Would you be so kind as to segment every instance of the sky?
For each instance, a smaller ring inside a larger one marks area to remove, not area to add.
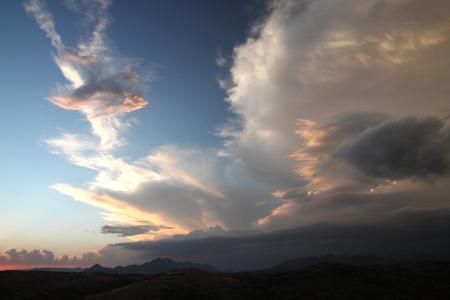
[[[450,88],[449,81],[450,59],[450,3],[445,0],[364,0],[176,1],[44,0],[4,1],[0,5],[0,85],[2,94],[0,168],[0,269],[46,266],[88,266],[97,262],[110,266],[143,262],[159,257],[208,263],[220,268],[242,270],[269,267],[286,259],[323,254],[442,255],[450,251],[450,178]]]

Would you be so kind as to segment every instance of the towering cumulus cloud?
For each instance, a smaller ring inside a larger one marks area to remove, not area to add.
[[[269,215],[257,220],[256,224],[264,228],[285,227],[320,221],[337,221],[362,220],[376,212],[366,207],[368,201],[350,201],[355,198],[372,199],[371,203],[380,207],[377,213],[382,214],[409,206],[435,208],[448,207],[444,192],[438,189],[422,199],[418,196],[388,203],[375,198],[403,197],[412,190],[424,191],[432,185],[444,185],[448,180],[449,141],[448,137],[449,89],[445,82],[450,61],[445,53],[449,50],[450,16],[448,2],[439,0],[428,2],[414,0],[398,1],[339,1],[317,0],[313,1],[271,1],[271,11],[265,20],[256,26],[252,36],[242,45],[235,47],[228,101],[238,117],[238,126],[229,126],[224,129],[226,153],[240,162],[249,175],[272,186],[279,202]]]
[[[119,133],[127,127],[126,114],[146,106],[141,90],[143,78],[134,62],[115,55],[108,47],[105,31],[109,21],[107,13],[108,1],[82,2],[94,28],[90,37],[73,48],[66,47],[57,32],[51,16],[40,1],[27,1],[25,7],[46,33],[56,50],[55,61],[68,81],[50,101],[64,109],[76,110],[83,114],[91,126],[91,135],[69,134],[48,141],[55,153],[66,156],[72,163],[98,171],[85,189],[56,183],[53,188],[78,200],[102,209],[106,220],[117,223],[103,228],[103,232],[127,236],[140,242],[108,246],[144,252],[149,258],[170,246],[178,247],[177,258],[183,259],[182,246],[190,247],[192,241],[199,250],[205,241],[209,248],[214,241],[229,248],[216,252],[224,255],[235,245],[245,250],[235,261],[246,261],[252,254],[257,262],[257,251],[246,250],[267,247],[275,258],[294,256],[287,246],[315,235],[324,237],[322,249],[336,225],[336,238],[331,245],[341,245],[344,240],[362,251],[358,244],[367,227],[379,237],[394,227],[398,236],[370,240],[374,253],[378,242],[386,240],[393,243],[402,236],[400,223],[407,219],[409,247],[422,236],[419,231],[422,225],[431,232],[448,223],[433,220],[448,220],[450,134],[449,130],[450,2],[446,0],[365,0],[297,0],[269,1],[269,13],[253,29],[245,42],[235,47],[229,70],[226,100],[235,117],[221,126],[218,134],[224,145],[218,149],[183,149],[174,145],[162,145],[146,156],[133,161],[114,156],[114,149],[125,144]],[[163,238],[172,235],[171,239],[142,242],[148,239]],[[307,248],[314,254],[314,242]],[[439,246],[450,241],[443,239]]]

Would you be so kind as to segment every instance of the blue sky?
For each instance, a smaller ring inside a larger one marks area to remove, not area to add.
[[[135,263],[163,255],[226,267],[230,258],[239,270],[242,261],[255,268],[304,255],[356,252],[366,240],[357,238],[367,223],[374,228],[407,224],[416,239],[425,239],[418,223],[430,221],[428,228],[445,236],[446,229],[431,220],[448,217],[450,158],[449,99],[450,3],[446,0],[421,1],[350,0],[192,1],[30,0],[22,1],[7,0],[0,3],[0,88],[1,92],[0,133],[2,140],[0,151],[0,265],[87,265],[98,262],[109,265]],[[330,248],[307,244],[311,228],[320,228],[313,235],[344,226],[351,228],[356,240],[339,240]],[[226,240],[225,246],[240,248],[230,257],[222,256],[230,251],[211,244],[209,239]],[[391,247],[407,252],[413,248],[400,241]],[[426,251],[438,251],[440,246],[434,244]],[[217,250],[200,255],[210,247]],[[165,247],[176,242],[177,248]],[[24,249],[21,253],[9,249]]]

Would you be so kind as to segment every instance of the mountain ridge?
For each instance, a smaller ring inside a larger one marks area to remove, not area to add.
[[[86,269],[85,268],[85,272],[92,273],[99,273],[122,274],[137,274],[152,275],[166,272],[176,270],[193,269],[197,269],[205,271],[214,272],[218,272],[219,270],[212,266],[207,264],[203,264],[193,263],[189,261],[182,261],[184,262],[177,261],[167,258],[158,258],[148,262],[138,265],[136,264],[124,266],[117,266],[113,268],[105,267],[99,264],[96,264]]]

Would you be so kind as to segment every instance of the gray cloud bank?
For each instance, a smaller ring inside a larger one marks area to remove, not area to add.
[[[36,249],[28,251],[24,249],[20,250],[15,249],[11,249],[0,254],[0,265],[34,266],[83,266],[90,265],[96,262],[99,254],[92,252],[86,253],[79,257],[69,257],[65,255],[61,257],[57,257],[52,251],[48,250],[42,250]]]
[[[21,249],[10,249],[0,253],[0,269],[5,266],[15,268],[51,267],[88,267],[98,263],[106,266],[127,265],[137,262],[143,262],[142,258],[138,257],[135,252],[127,250],[123,250],[117,247],[106,246],[98,251],[86,252],[76,256],[63,255],[59,256],[50,250],[42,249],[35,249],[31,250]]]
[[[326,255],[331,253],[336,254],[416,255],[430,255],[435,257],[441,255],[448,255],[450,248],[450,210],[436,211],[417,211],[413,209],[402,211],[387,217],[383,222],[375,223],[344,224],[320,223],[296,228],[265,233],[240,233],[236,236],[217,236],[193,239],[186,239],[174,238],[156,241],[117,244],[112,246],[139,252],[142,259],[150,259],[162,256],[210,264],[225,270],[249,270],[270,267],[284,260],[304,256]]]
[[[147,225],[125,226],[118,226],[104,225],[101,229],[101,233],[106,234],[115,234],[122,237],[125,237],[138,235],[150,232],[158,231],[162,229],[170,229],[170,228],[166,226],[151,225]]]

